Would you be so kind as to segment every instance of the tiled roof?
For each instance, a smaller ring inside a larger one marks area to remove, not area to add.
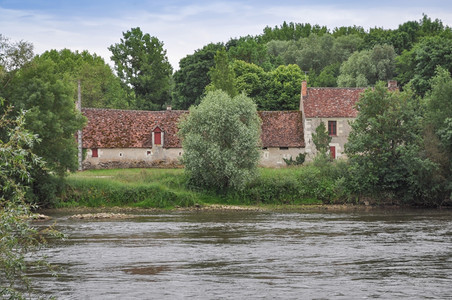
[[[359,99],[359,95],[364,92],[367,88],[316,88],[312,87],[307,89],[307,96],[303,96],[305,117],[310,118],[321,117],[325,118],[334,117],[338,117],[355,118],[357,115],[357,110],[354,108],[355,104]]]
[[[263,147],[305,147],[303,128],[302,112],[298,111],[262,111],[258,113],[262,120],[262,131],[261,138]]]
[[[152,148],[151,132],[157,125],[164,133],[164,148],[170,148],[181,147],[181,142],[177,135],[177,124],[180,117],[189,112],[176,110],[164,111],[140,111],[128,110],[96,109],[84,108],[81,113],[88,118],[88,122],[83,131],[83,148]],[[273,111],[271,112],[259,112],[262,122],[262,135],[261,135],[263,147],[304,147],[304,137],[301,111]]]
[[[180,139],[176,136],[177,129],[176,125],[181,115],[187,113],[187,111],[179,111],[175,110],[165,111],[147,111],[125,110],[101,109],[94,109],[86,108],[82,110],[83,115],[88,118],[88,122],[83,131],[83,148],[152,148],[151,132],[157,125],[165,133],[164,138],[164,147],[167,148],[181,147]]]

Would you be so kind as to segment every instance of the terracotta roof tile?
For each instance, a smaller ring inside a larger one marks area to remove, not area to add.
[[[176,110],[166,111],[145,111],[102,109],[94,109],[86,108],[81,111],[88,118],[88,122],[83,131],[83,148],[152,148],[151,132],[157,125],[164,133],[164,148],[170,148],[181,147],[181,142],[177,135],[177,124],[181,116],[189,112]],[[271,112],[259,112],[262,122],[262,141],[263,147],[304,147],[304,137],[301,111],[273,111]]]
[[[147,111],[125,110],[101,109],[96,109],[84,108],[81,113],[88,118],[88,122],[83,131],[83,148],[152,148],[151,133],[156,126],[159,126],[161,130],[165,132],[164,141],[164,148],[182,147],[180,141],[176,135],[177,129],[176,125],[181,115],[187,113],[187,111],[179,111],[175,110],[167,111]]]
[[[353,118],[357,116],[357,110],[354,108],[355,104],[359,99],[360,94],[366,90],[366,88],[314,88],[312,87],[307,89],[307,96],[303,97],[304,105],[304,112],[306,118],[322,117],[326,118],[331,117],[346,117]]]
[[[263,147],[305,147],[304,138],[302,114],[300,111],[262,111],[258,113],[262,120],[262,131],[261,138]]]

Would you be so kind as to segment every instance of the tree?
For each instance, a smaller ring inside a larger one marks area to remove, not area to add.
[[[388,91],[384,82],[378,82],[374,89],[369,89],[364,92],[357,103],[358,115],[355,121],[351,124],[352,130],[345,148],[350,164],[350,177],[348,182],[355,193],[369,195],[375,198],[381,197],[387,199],[413,204],[435,205],[437,200],[430,198],[432,188],[431,183],[432,173],[436,167],[434,163],[428,159],[422,149],[422,128],[420,120],[422,117],[419,112],[419,102],[411,90],[407,89],[403,92],[393,91]]]
[[[26,273],[29,267],[42,265],[44,261],[37,257],[35,252],[44,242],[40,232],[30,224],[30,220],[33,216],[30,205],[25,202],[25,195],[32,179],[30,174],[35,167],[42,168],[44,163],[41,159],[31,151],[35,143],[39,142],[38,137],[24,129],[25,121],[23,112],[19,114],[17,118],[11,119],[8,115],[11,109],[6,109],[5,113],[0,116],[0,128],[6,132],[7,139],[0,139],[0,272],[2,273],[0,283],[0,298],[5,299],[24,299],[23,292],[31,292],[31,285]],[[2,109],[4,100],[0,98],[0,106]],[[56,232],[48,230],[49,233],[57,234]]]
[[[435,76],[435,71],[438,66],[440,66],[452,73],[452,39],[444,38],[440,36],[435,36],[433,37],[426,38],[414,46],[412,50],[404,52],[397,60],[397,68],[398,78],[402,83],[406,83],[410,82],[417,93],[423,96],[430,89],[430,79]]]
[[[215,65],[214,59],[216,52],[224,47],[221,43],[215,44],[212,43],[205,46],[201,49],[196,50],[193,55],[188,55],[180,60],[179,65],[179,69],[174,74],[173,79],[175,84],[172,102],[173,107],[177,109],[188,109],[191,105],[195,105],[199,104],[201,98],[204,94],[205,88],[210,82],[210,78],[208,74],[209,70]]]
[[[331,142],[332,138],[328,133],[324,122],[322,120],[319,125],[319,126],[316,127],[315,131],[316,132],[312,134],[312,140],[320,156],[324,158],[327,158],[327,154],[329,150],[329,143]]]
[[[12,42],[6,37],[0,34],[0,96],[2,96],[2,93],[7,87],[17,71],[26,64],[30,62],[33,57],[33,44],[23,41],[16,42]]]
[[[425,117],[425,127],[426,140],[425,145],[429,158],[436,163],[439,167],[434,174],[440,187],[438,190],[438,199],[447,199],[452,200],[452,100],[452,78],[450,74],[446,69],[439,67],[436,72],[436,76],[431,79],[431,91],[425,96],[425,106],[426,110]]]
[[[340,74],[338,77],[338,86],[345,87],[364,87],[375,84],[378,80],[382,80],[386,81],[393,78],[395,67],[395,59],[396,55],[393,47],[389,45],[375,45],[372,50],[365,50],[353,53],[348,60],[343,63],[340,68]]]
[[[108,48],[112,53],[111,58],[115,64],[115,69],[125,88],[131,87],[136,101],[135,105],[136,109],[155,110],[162,109],[165,104],[171,103],[170,85],[171,81],[172,68],[166,56],[166,50],[163,49],[163,43],[159,41],[156,37],[151,37],[148,33],[144,34],[139,27],[123,32],[123,37],[119,43],[112,45]]]
[[[295,110],[299,109],[300,91],[301,82],[306,79],[306,75],[302,73],[298,65],[290,65],[286,66],[282,65],[276,69],[268,73],[264,89],[266,92],[266,97],[261,100],[262,102],[258,104],[259,108],[265,110]]]
[[[200,187],[212,188],[222,191],[229,189],[241,189],[256,176],[257,166],[260,156],[259,152],[260,138],[260,120],[254,102],[249,98],[242,94],[232,98],[224,91],[219,90],[207,93],[198,106],[192,106],[188,115],[179,124],[179,133],[182,139],[182,145],[184,150],[183,159],[185,170],[192,185]]]
[[[216,52],[215,59],[215,65],[209,72],[209,76],[211,79],[211,83],[206,87],[206,91],[222,90],[229,94],[232,98],[238,94],[237,90],[235,86],[235,76],[234,71],[230,65],[228,57],[225,49],[224,48]]]
[[[75,83],[70,81],[70,77],[59,74],[57,65],[50,59],[36,57],[28,67],[20,69],[11,82],[6,93],[8,101],[14,104],[16,111],[23,110],[27,111],[26,129],[38,135],[43,142],[34,146],[34,150],[37,155],[44,158],[47,162],[47,167],[62,177],[68,170],[73,171],[77,169],[77,149],[74,136],[77,130],[82,128],[85,118],[76,110],[73,96]]]
[[[100,57],[95,54],[91,54],[87,51],[79,52],[77,51],[73,52],[67,48],[59,51],[55,50],[47,51],[40,55],[40,59],[51,59],[56,65],[56,69],[61,77],[67,77],[74,83],[81,79],[82,107],[99,108],[114,108],[121,109],[128,108],[131,100],[127,98],[126,92],[122,87],[119,79],[113,72],[109,65]],[[77,98],[77,90],[74,85],[74,102]]]

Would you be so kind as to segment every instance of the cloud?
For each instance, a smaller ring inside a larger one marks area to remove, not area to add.
[[[211,42],[227,42],[230,38],[261,34],[266,25],[272,27],[282,24],[283,21],[324,25],[331,29],[335,27],[357,25],[367,29],[373,27],[395,28],[406,21],[422,19],[422,13],[442,20],[444,24],[452,24],[452,9],[445,9],[433,0],[437,6],[428,6],[418,5],[415,1],[400,7],[394,1],[386,2],[384,6],[369,7],[367,3],[349,1],[348,6],[338,5],[336,1],[317,1],[317,6],[304,1],[243,1],[239,2],[229,1],[206,1],[188,2],[168,0],[165,5],[151,1],[146,5],[141,1],[141,5],[110,2],[108,10],[92,9],[88,6],[84,8],[83,13],[58,7],[53,10],[8,9],[0,7],[0,26],[2,34],[14,40],[26,40],[33,43],[38,54],[51,49],[87,50],[101,56],[108,62],[111,54],[108,50],[109,46],[120,41],[122,33],[134,27],[140,27],[142,31],[156,37],[163,42],[171,64],[176,68],[180,59]]]

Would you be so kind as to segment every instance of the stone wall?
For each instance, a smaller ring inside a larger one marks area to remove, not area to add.
[[[305,132],[304,130],[306,147],[305,150],[307,155],[306,160],[312,160],[316,153],[315,145],[312,141],[312,135],[317,127],[323,121],[326,127],[328,126],[328,121],[337,121],[337,136],[333,136],[330,146],[336,146],[336,158],[346,158],[344,151],[344,146],[348,139],[351,129],[349,122],[353,122],[354,118],[310,118],[305,120]]]
[[[83,170],[95,169],[130,168],[165,168],[182,167],[180,160],[183,153],[182,148],[169,148],[156,147],[152,148],[104,148],[98,149],[98,157],[92,157],[92,150],[87,148],[86,157],[83,163]],[[285,167],[286,165],[283,158],[290,159],[291,156],[294,160],[300,153],[304,153],[304,148],[286,147],[269,147],[261,150],[261,156],[259,165],[263,167]]]

